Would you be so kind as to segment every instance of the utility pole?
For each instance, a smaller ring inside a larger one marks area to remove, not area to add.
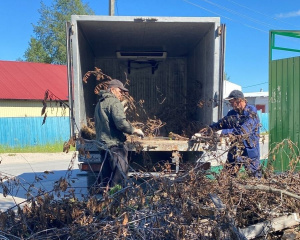
[[[115,14],[115,0],[109,0],[109,16],[114,16]]]

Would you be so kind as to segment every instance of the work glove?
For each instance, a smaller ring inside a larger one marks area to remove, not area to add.
[[[194,140],[196,140],[200,138],[201,136],[202,138],[202,134],[200,133],[195,133],[192,137],[191,139]]]
[[[133,132],[133,134],[134,134],[142,138],[144,138],[144,134],[142,130],[140,129],[135,128]]]
[[[212,128],[207,126],[207,127],[204,128],[199,131],[200,134],[202,134],[202,136],[207,136],[205,137],[212,136],[213,135],[213,131]]]

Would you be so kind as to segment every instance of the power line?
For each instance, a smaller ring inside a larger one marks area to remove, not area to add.
[[[229,8],[223,6],[208,0],[201,0],[207,3],[217,7],[230,13],[246,19],[248,20],[264,27],[273,28],[278,28],[277,26],[261,21],[258,20],[245,14],[242,14]],[[264,30],[262,29],[245,23],[228,17],[217,13],[199,5],[193,2],[186,0],[182,0],[185,2],[194,6],[202,9],[209,12],[221,17],[228,19],[232,21],[237,22],[249,28],[250,28],[266,33],[270,32],[268,30]],[[252,9],[245,6],[237,3],[231,0],[226,0],[241,7],[262,15],[277,21],[282,22],[288,24],[287,22],[281,21],[278,19],[268,15]],[[297,27],[297,26],[290,24],[291,25]]]
[[[187,0],[181,0],[183,1],[194,6],[202,9],[209,12],[221,17],[225,18],[234,22],[237,22],[247,27],[249,27],[260,31],[263,32],[267,33],[268,31],[263,30],[249,25],[242,23],[241,22],[225,16],[210,10],[199,5],[195,3],[191,2]]]
[[[118,0],[115,0],[115,3],[117,15],[119,15],[118,4]]]
[[[228,19],[232,21],[234,21],[234,20],[230,18],[217,13],[212,11],[197,4],[191,2],[187,0],[183,0],[181,1],[187,2],[187,3],[202,9],[209,12],[222,17]]]
[[[269,82],[263,82],[265,83],[261,83],[249,86],[243,87],[242,85],[242,88],[247,88],[256,86],[261,85],[268,83]]]
[[[266,27],[275,27],[274,25],[266,23],[262,21],[257,20],[254,18],[248,16],[244,14],[242,14],[229,8],[223,6],[215,3],[211,1],[207,0],[203,0],[201,1],[207,2],[207,3],[217,7],[224,10],[228,12],[236,15],[249,20],[249,21],[262,25]]]
[[[269,18],[276,21],[289,25],[294,27],[299,28],[299,26],[295,25],[285,21],[283,21],[279,19],[264,13],[258,11],[250,8],[246,6],[243,5],[231,0],[226,0],[236,5],[251,11],[253,12]]]

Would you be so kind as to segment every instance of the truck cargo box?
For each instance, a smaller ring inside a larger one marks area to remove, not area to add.
[[[130,84],[126,86],[129,90],[131,95],[136,101],[143,100],[143,107],[150,117],[156,116],[166,123],[165,127],[160,133],[161,137],[167,137],[169,132],[173,132],[180,135],[185,132],[186,121],[209,124],[222,116],[222,102],[223,68],[225,33],[225,27],[220,24],[220,19],[216,17],[146,17],[124,16],[85,16],[73,15],[68,26],[68,61],[69,95],[71,110],[71,135],[78,135],[82,126],[87,124],[87,119],[93,118],[97,97],[93,90],[97,84],[96,78],[90,78],[86,85],[82,80],[85,73],[92,70],[96,67],[100,68],[105,74],[120,80],[124,83],[126,79],[130,79]],[[186,141],[186,147],[180,151],[191,151]]]

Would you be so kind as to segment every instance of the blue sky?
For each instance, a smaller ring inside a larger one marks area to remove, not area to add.
[[[231,82],[241,85],[244,92],[253,92],[263,90],[268,92],[268,66],[269,30],[296,30],[300,31],[300,0],[253,0],[249,1],[243,0],[115,0],[116,4],[115,9],[115,15],[120,16],[171,16],[194,17],[220,17],[222,23],[226,24],[227,31],[226,36],[226,47],[225,70]],[[29,43],[31,36],[34,36],[32,24],[36,24],[40,16],[38,12],[40,8],[40,0],[0,0],[0,60],[5,60],[14,61],[23,57]],[[81,0],[85,3],[88,3],[97,15],[108,15],[108,6],[109,0]],[[285,46],[290,46],[300,48],[300,40],[279,39],[279,43]],[[278,58],[294,56],[299,56],[300,54],[278,52],[274,52],[274,56]],[[49,0],[42,0],[47,6],[51,5],[53,1]]]

